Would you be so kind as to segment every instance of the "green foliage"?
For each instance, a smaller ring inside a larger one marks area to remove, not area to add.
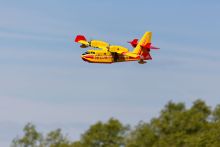
[[[131,130],[131,133],[127,137],[126,146],[129,147],[143,147],[141,146],[145,147],[152,146],[156,141],[158,139],[152,128],[149,124],[142,122],[140,122],[132,132]]]
[[[155,133],[161,136],[165,135],[163,134],[168,134],[172,133],[177,132],[180,130],[181,130],[181,125],[185,125],[181,123],[180,124],[179,120],[183,120],[183,114],[185,111],[185,105],[182,103],[174,104],[176,103],[170,102],[169,102],[161,112],[160,116],[157,118],[153,118],[151,122],[151,124],[154,129]]]
[[[15,138],[12,143],[12,147],[126,147],[194,147],[214,147],[220,146],[220,105],[217,105],[213,111],[211,111],[211,108],[205,104],[205,102],[201,100],[196,100],[191,107],[187,109],[183,103],[176,103],[169,101],[161,111],[159,116],[154,118],[148,123],[144,122],[140,122],[136,127],[130,130],[128,126],[124,126],[119,120],[111,118],[106,123],[98,122],[90,127],[86,132],[82,135],[80,140],[73,142],[69,141],[67,137],[62,134],[61,129],[59,129],[49,132],[45,137],[40,133],[38,132],[33,124],[29,123],[23,128],[24,136]]]
[[[70,142],[67,138],[68,137],[66,137],[61,133],[61,129],[56,129],[58,130],[52,131],[51,132],[47,134],[47,136],[45,140],[45,144],[46,146],[55,147],[60,146],[58,147],[63,147],[68,146]]]
[[[218,104],[215,108],[213,112],[213,120],[216,121],[220,121],[220,104]]]
[[[102,147],[118,147],[124,144],[124,138],[125,132],[127,129],[128,128],[124,126],[117,120],[112,118],[106,123],[99,122],[94,125],[91,126],[89,130],[88,130],[83,134],[81,138],[81,142],[83,146]]]
[[[61,129],[58,129],[54,131],[49,132],[45,138],[44,138],[42,134],[37,131],[35,126],[33,124],[29,123],[24,127],[23,132],[24,130],[24,136],[19,138],[20,137],[15,138],[12,142],[12,143],[11,147],[69,147],[70,145],[70,141],[61,133]]]
[[[184,103],[174,103],[170,101],[160,113],[159,117],[152,119],[150,123],[142,123],[137,126],[130,134],[127,144],[128,147],[149,146],[161,146],[165,147],[174,146],[192,147],[197,146],[211,146],[211,140],[213,140],[212,143],[218,145],[218,138],[220,134],[220,130],[216,131],[213,126],[218,124],[208,121],[208,119],[212,113],[210,109],[202,100],[198,100],[193,103],[193,105],[190,109],[186,109]],[[217,126],[214,127],[217,128]]]
[[[23,130],[24,132],[24,136],[20,138],[15,138],[12,142],[12,147],[29,147],[42,146],[42,134],[38,132],[37,131],[34,125],[30,123],[26,124]]]

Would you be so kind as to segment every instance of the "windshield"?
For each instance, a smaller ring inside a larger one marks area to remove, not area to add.
[[[86,52],[81,55],[84,55],[89,54],[89,52]]]

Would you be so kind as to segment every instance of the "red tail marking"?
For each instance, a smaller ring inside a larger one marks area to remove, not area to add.
[[[142,44],[141,47],[145,49],[150,49],[151,47],[151,43],[147,43],[147,44],[143,46]]]

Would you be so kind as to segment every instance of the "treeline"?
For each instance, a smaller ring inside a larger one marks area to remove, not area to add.
[[[149,122],[142,122],[142,121],[133,128],[132,128],[127,125],[123,125],[119,120],[112,118],[105,122],[98,122],[90,127],[87,131],[82,134],[80,140],[74,141],[69,140],[67,136],[63,135],[61,129],[54,130],[44,135],[37,131],[35,126],[29,122],[23,129],[24,135],[20,137],[16,137],[12,142],[11,146],[14,147],[202,147],[220,147],[220,105],[218,105],[212,110],[204,101],[200,100],[196,100],[191,107],[187,109],[184,103],[180,103],[168,102],[165,106],[161,111],[159,116],[154,118]]]

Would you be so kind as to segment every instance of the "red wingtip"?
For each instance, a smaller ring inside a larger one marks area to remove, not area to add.
[[[87,41],[86,40],[86,38],[82,35],[77,35],[75,39],[75,42],[77,42],[81,40]]]

